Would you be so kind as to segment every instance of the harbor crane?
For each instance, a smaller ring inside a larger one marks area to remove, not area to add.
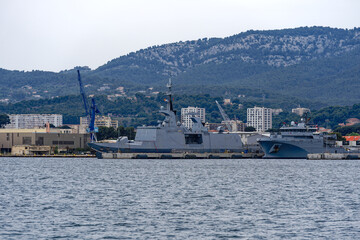
[[[89,110],[88,103],[85,92],[83,86],[81,78],[80,72],[81,71],[77,70],[78,75],[78,79],[80,88],[80,92],[82,97],[85,110],[86,116],[87,121],[89,125],[87,129],[85,130],[90,133],[91,141],[92,142],[97,141],[96,134],[97,131],[98,133],[98,129],[99,128],[95,127],[95,117],[97,113],[101,113],[100,112],[96,106],[95,101],[95,100],[93,97],[91,100],[92,103],[90,108]]]
[[[230,120],[228,116],[225,112],[221,106],[216,99],[215,101],[222,117],[225,123],[227,128],[228,128],[229,132],[232,132],[232,128],[230,124]]]

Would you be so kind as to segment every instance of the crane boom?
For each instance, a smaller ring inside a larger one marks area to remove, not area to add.
[[[81,71],[77,70],[78,75],[78,79],[80,87],[80,92],[82,97],[85,110],[87,119],[89,120],[89,111],[88,104],[85,93],[82,83],[80,72]]]
[[[96,134],[95,134],[98,130],[96,126],[95,128],[95,117],[96,113],[100,113],[100,112],[96,106],[94,98],[90,99],[92,100],[92,104],[90,109],[89,109],[87,100],[85,92],[83,87],[79,69],[78,71],[77,69],[78,77],[78,79],[80,87],[80,92],[82,96],[83,100],[83,102],[86,114],[87,121],[89,125],[87,131],[88,132],[90,133],[91,141],[91,142],[96,141],[97,141]]]
[[[232,133],[232,128],[230,124],[230,120],[229,118],[223,109],[220,105],[217,100],[215,101],[222,117],[223,118],[226,125],[230,133],[231,131]]]

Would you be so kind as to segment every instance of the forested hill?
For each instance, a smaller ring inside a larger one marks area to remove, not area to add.
[[[106,115],[111,114],[113,118],[119,120],[121,125],[128,126],[157,125],[159,120],[163,120],[163,116],[158,113],[161,105],[165,106],[164,95],[160,93],[158,96],[148,97],[142,94],[137,94],[132,99],[124,98],[119,98],[113,101],[109,101],[106,96],[96,96],[96,102],[102,115]],[[69,124],[79,123],[79,118],[85,114],[81,96],[68,96],[51,99],[46,99],[26,101],[19,102],[14,104],[0,105],[0,113],[13,114],[23,113],[24,114],[62,114],[64,123]],[[313,110],[311,115],[313,123],[321,126],[335,129],[339,123],[345,123],[346,119],[351,118],[360,118],[360,104],[355,104],[351,106],[337,106],[325,107],[317,110]],[[215,123],[223,120],[215,101],[223,102],[221,97],[213,97],[207,94],[199,95],[174,95],[174,109],[177,110],[178,117],[180,117],[180,109],[189,106],[199,106],[206,109],[206,122]],[[222,105],[230,119],[237,119],[246,122],[247,108],[255,106],[261,106],[262,102],[250,101],[246,102],[235,99],[232,104]],[[286,107],[291,103],[284,100],[281,102],[265,102],[266,105],[272,108],[281,108],[285,111],[273,117],[273,127],[277,128],[281,126],[283,122],[299,121],[300,117],[298,115],[291,113],[291,108]],[[313,101],[309,102],[301,100],[302,105],[313,106],[320,106],[320,104]]]
[[[152,87],[156,90],[162,90],[167,79],[171,77],[178,90],[191,94],[199,92],[234,97],[240,94],[270,98],[276,98],[277,94],[300,97],[306,99],[314,100],[329,104],[341,104],[345,105],[359,102],[360,96],[359,88],[360,82],[360,27],[350,30],[321,27],[305,27],[301,28],[265,31],[249,31],[225,38],[206,38],[193,41],[180,42],[150,47],[112,60],[95,70],[91,70],[85,67],[82,71],[87,93],[98,93],[100,89],[102,94],[111,94],[120,86],[125,87],[125,92],[129,93]],[[55,73],[39,71],[27,72],[0,70],[0,92],[3,99],[18,100],[50,97],[59,95],[76,94],[78,91],[76,71],[72,70]]]

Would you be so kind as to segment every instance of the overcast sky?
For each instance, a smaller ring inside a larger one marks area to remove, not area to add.
[[[0,68],[12,70],[24,70],[28,71],[33,69],[55,71],[70,69],[76,66],[87,66],[94,69],[110,60],[134,51],[151,46],[180,41],[191,40],[207,37],[225,37],[252,29],[257,30],[292,28],[303,26],[326,26],[351,29],[355,27],[360,27],[360,0],[96,0],[0,0]]]

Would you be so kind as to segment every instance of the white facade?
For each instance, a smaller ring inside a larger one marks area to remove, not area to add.
[[[116,129],[119,125],[117,120],[112,120],[110,116],[96,116],[95,119],[95,126],[100,127],[112,127]],[[86,128],[89,124],[88,119],[85,117],[80,117],[80,126],[86,126]]]
[[[30,129],[35,128],[44,127],[46,123],[52,124],[56,127],[63,125],[63,116],[59,114],[10,114],[9,116],[10,122],[11,123],[6,125],[5,128],[10,129]]]
[[[260,107],[255,107],[253,108],[248,108],[247,111],[247,126],[251,126],[255,128],[257,132],[264,132],[268,129],[272,128],[272,109],[268,108]]]
[[[191,119],[193,116],[200,118],[203,123],[205,123],[205,108],[191,107],[187,107],[189,108],[182,108],[181,111],[181,121],[183,125],[190,129],[191,128],[192,128],[193,123]]]
[[[310,109],[306,108],[299,108],[301,107],[293,109],[292,108],[292,113],[294,113],[300,116],[302,116],[306,113],[310,113]]]

